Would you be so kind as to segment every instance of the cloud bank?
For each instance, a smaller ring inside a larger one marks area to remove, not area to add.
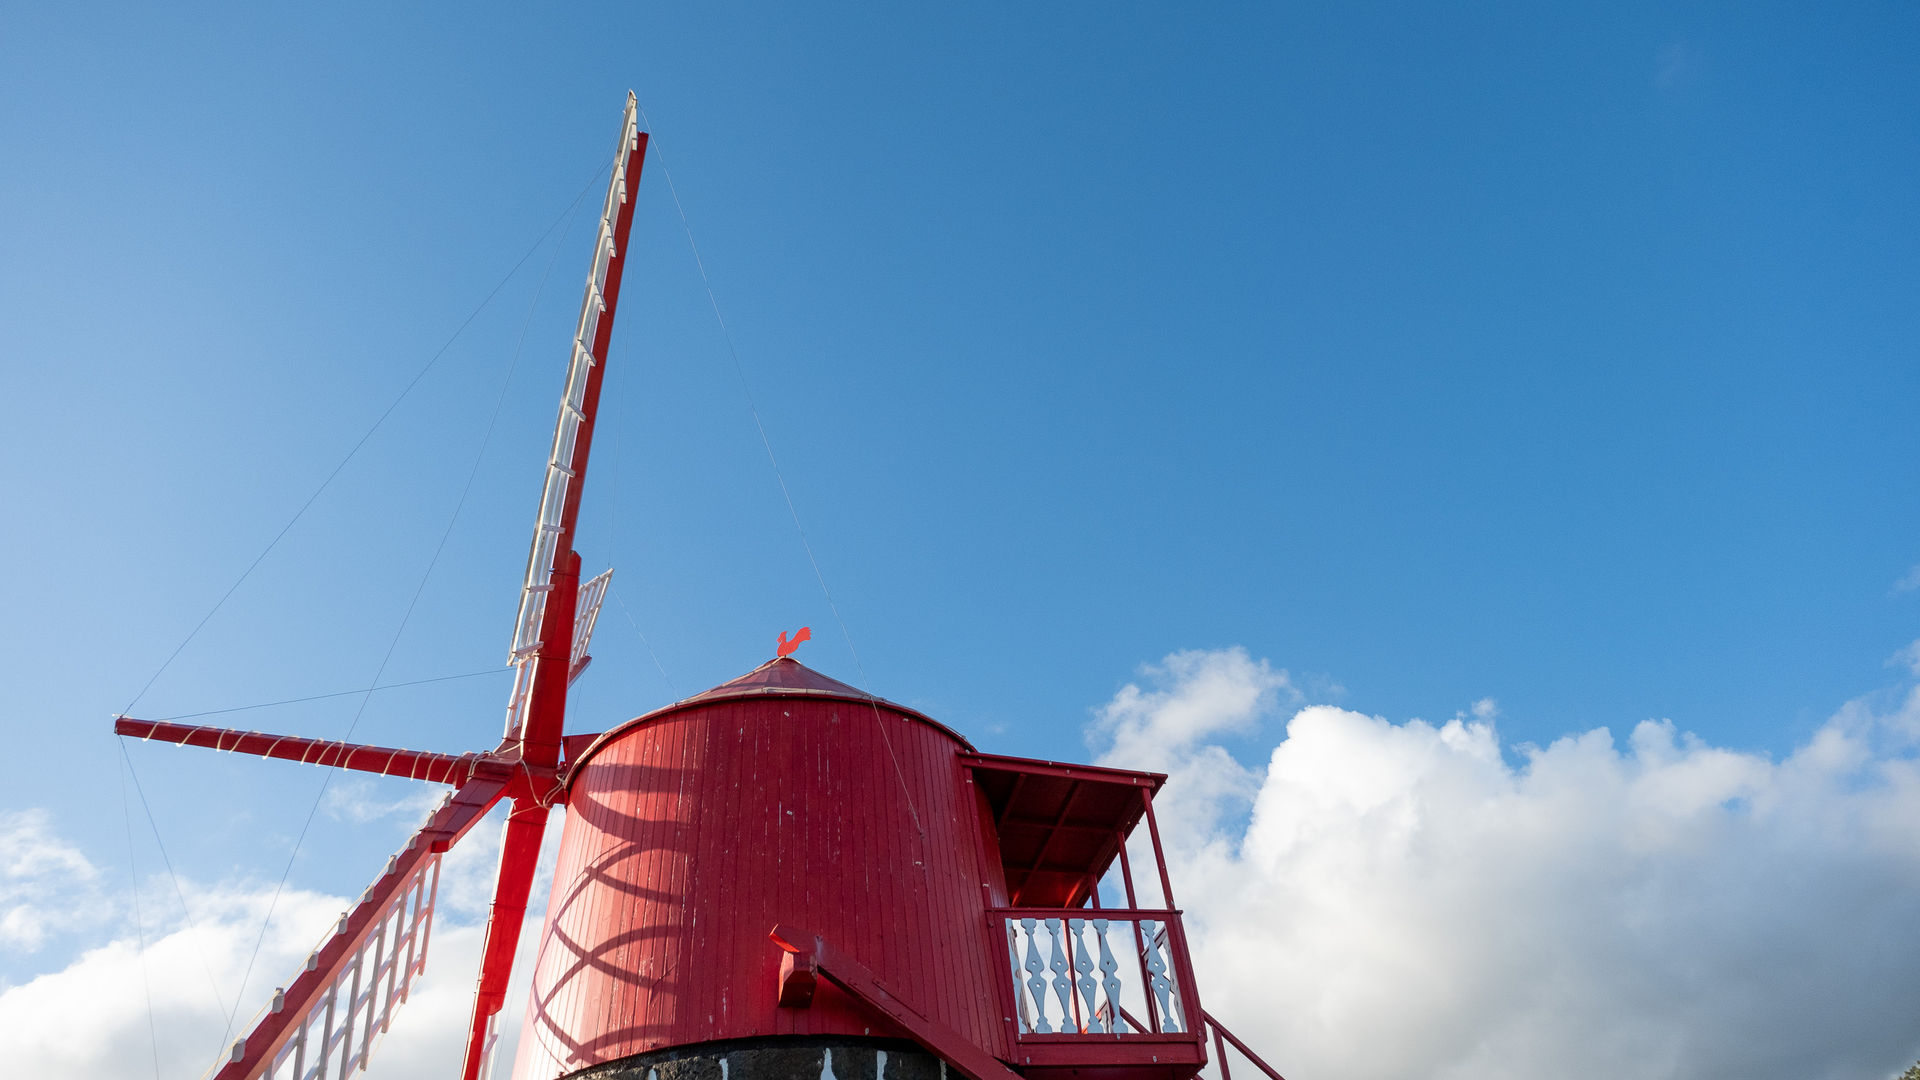
[[[264,937],[260,933],[273,893],[273,882],[245,882],[208,886],[182,881],[192,925],[183,918],[169,880],[143,881],[144,947],[129,903],[100,886],[98,871],[83,853],[60,840],[45,812],[0,814],[0,946],[30,952],[53,924],[110,928],[123,936],[83,952],[68,966],[11,986],[0,985],[0,1060],[7,1075],[89,1080],[121,1080],[129,1076],[199,1077],[229,1041],[227,1017],[243,979],[248,978],[233,1033],[243,1033],[272,990],[300,970],[308,954],[351,902],[346,898],[290,888],[281,894]],[[426,973],[394,1016],[389,1033],[376,1048],[367,1075],[373,1079],[447,1075],[461,1059],[482,943],[483,925],[498,857],[500,824],[496,813],[444,858]],[[517,1015],[503,1019],[499,1061],[511,1062],[519,1027]],[[328,807],[348,820],[370,820],[390,807],[371,813],[343,804]],[[522,964],[508,1001],[525,1002],[527,964]],[[538,941],[540,915],[531,915],[522,941]],[[551,880],[547,866],[534,895],[544,898]],[[383,862],[369,855],[370,879]],[[256,938],[261,946],[248,974]]]
[[[1173,653],[1096,710],[1087,732],[1102,762],[1171,774],[1157,805],[1206,1005],[1293,1080],[1681,1078],[1881,1080],[1920,1055],[1920,687],[1847,704],[1783,760],[1708,745],[1663,720],[1569,735],[1544,747],[1502,744],[1494,700],[1473,701],[1445,722],[1396,721],[1306,701],[1288,673],[1239,649]],[[103,941],[61,968],[0,989],[0,1059],[7,1074],[97,1080],[143,1075],[198,1076],[213,1059],[271,893],[271,883],[182,884],[196,921],[184,924],[169,881],[147,881],[144,948],[111,876],[61,838],[46,813],[0,813],[0,954],[31,957],[52,934]],[[372,1059],[374,1078],[443,1075],[459,1059],[497,850],[497,822],[485,823],[446,859],[428,973]],[[291,889],[281,898],[240,1010],[242,1024],[348,904],[345,898]],[[344,820],[370,820],[411,808],[343,802],[327,809]],[[518,1012],[503,1018],[500,1067],[513,1060]],[[508,1008],[525,1003],[524,956]],[[533,912],[522,942],[537,942],[541,914]],[[1902,658],[1920,681],[1920,647]],[[533,896],[548,895],[550,865]]]
[[[1663,721],[1638,722],[1621,742],[1603,728],[1540,746],[1502,747],[1490,699],[1443,723],[1397,722],[1320,704],[1296,709],[1265,760],[1243,765],[1217,741],[1279,719],[1288,676],[1233,649],[1170,655],[1100,710],[1090,730],[1105,762],[1170,772],[1162,823],[1207,1007],[1291,1078],[1742,1078],[1888,1077],[1920,1055],[1920,775],[1913,752],[1920,729],[1920,688],[1885,706],[1850,702],[1784,761],[1710,746]]]

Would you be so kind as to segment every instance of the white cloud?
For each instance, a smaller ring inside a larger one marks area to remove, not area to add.
[[[1920,1053],[1920,829],[1920,771],[1912,754],[1920,722],[1920,690],[1885,709],[1852,702],[1784,761],[1708,745],[1661,720],[1636,724],[1623,747],[1604,729],[1515,750],[1521,764],[1507,764],[1487,699],[1445,724],[1397,723],[1328,705],[1298,709],[1261,766],[1241,766],[1249,801],[1233,815],[1234,784],[1206,788],[1214,813],[1163,815],[1163,828],[1207,1006],[1291,1077],[1338,1078],[1871,1077],[1889,1076]],[[1192,703],[1177,717],[1155,718],[1134,686],[1116,695],[1096,730],[1130,735],[1107,758],[1136,764],[1157,759],[1187,766],[1232,757],[1192,735],[1248,727],[1248,700],[1270,703],[1271,670],[1232,651],[1170,659],[1152,701]],[[1177,772],[1162,799],[1188,799]]]
[[[41,809],[0,812],[0,949],[30,953],[39,949],[51,933],[92,921],[104,915],[92,890],[99,873],[82,852],[54,836],[49,816]]]
[[[425,785],[413,784],[404,786],[405,794],[393,799],[383,799],[376,796],[374,783],[362,776],[338,776],[327,787],[321,804],[333,820],[362,824],[397,816],[404,822],[422,820],[439,805],[444,789]]]
[[[1920,563],[1912,567],[1899,579],[1894,584],[1892,589],[1896,592],[1905,592],[1920,590]]]
[[[1122,759],[1142,753],[1159,754],[1170,748],[1183,748],[1203,738],[1222,733],[1245,731],[1273,707],[1282,694],[1297,699],[1286,671],[1273,669],[1266,660],[1253,661],[1243,648],[1235,647],[1219,650],[1188,650],[1170,654],[1158,665],[1143,665],[1142,672],[1156,688],[1144,691],[1135,683],[1126,684],[1099,712],[1093,732],[1108,742],[1107,758]]]
[[[1920,675],[1920,640],[1916,640],[1900,650],[1888,661],[1889,665],[1897,665],[1905,667],[1915,675]]]
[[[1653,82],[1655,86],[1663,90],[1675,90],[1691,80],[1699,68],[1699,57],[1685,42],[1671,42],[1660,49],[1656,56],[1656,70]]]
[[[1207,1007],[1295,1079],[1589,1077],[1885,1077],[1920,1055],[1920,772],[1920,686],[1848,703],[1784,760],[1709,745],[1663,720],[1572,735],[1545,746],[1502,746],[1493,698],[1468,703],[1447,723],[1395,722],[1326,704],[1303,707],[1286,672],[1235,649],[1178,653],[1143,671],[1096,714],[1090,730],[1106,762],[1170,773],[1157,805]],[[258,882],[184,886],[197,925],[155,924],[152,904],[143,952],[96,865],[58,837],[45,813],[0,815],[0,908],[47,927],[68,907],[123,935],[19,986],[0,986],[0,1056],[9,1074],[100,1080],[147,1073],[157,1044],[161,1075],[198,1075],[217,1053],[226,1019],[210,983],[231,1003],[272,889]],[[460,1057],[499,840],[490,820],[445,860],[429,971],[373,1058],[373,1077],[442,1074]],[[291,889],[281,900],[239,1012],[250,1017],[348,904],[344,898]],[[525,929],[498,1062],[512,1062],[555,844],[550,842]],[[172,885],[155,879],[144,893],[166,898]]]
[[[128,919],[113,923],[124,935],[86,951],[66,967],[0,990],[0,1059],[8,1075],[110,1080],[157,1071],[164,1076],[198,1076],[218,1057],[231,1007],[272,897],[273,883],[247,882],[208,887],[181,882],[195,919],[158,925],[150,903],[143,950]],[[462,1055],[501,833],[496,812],[444,858],[427,972],[372,1057],[370,1078],[445,1074]],[[284,985],[351,902],[345,898],[291,888],[281,893],[242,998],[235,1032],[243,1031],[277,985]],[[44,812],[0,816],[0,883],[11,883],[31,869],[43,886],[52,872],[91,879],[98,874],[78,852],[54,841]],[[512,1061],[540,919],[538,910],[529,914],[508,1002],[515,1015],[503,1017],[500,1061]],[[30,920],[54,919],[59,891],[26,886],[12,904]],[[533,897],[537,910],[550,890],[551,843]],[[142,884],[149,897],[171,895],[172,884],[156,880]],[[385,859],[369,855],[369,876]]]
[[[1284,700],[1300,699],[1286,671],[1252,659],[1242,647],[1222,649],[1174,652],[1157,665],[1144,665],[1140,671],[1150,689],[1129,682],[1097,714],[1089,732],[1090,742],[1103,743],[1102,764],[1167,773],[1171,780],[1155,807],[1162,823],[1189,836],[1211,833],[1225,807],[1252,797],[1257,779],[1222,746],[1201,743],[1208,738],[1249,732]]]

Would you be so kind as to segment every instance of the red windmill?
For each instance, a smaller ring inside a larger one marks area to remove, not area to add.
[[[579,674],[610,572],[581,584],[575,530],[646,140],[629,95],[556,426],[509,662],[516,668],[503,741],[491,751],[456,756],[119,718],[118,734],[451,784],[453,791],[217,1066],[214,1080],[344,1080],[367,1056],[424,965],[440,857],[501,800],[511,802],[461,1076],[473,1080],[486,1073],[550,807],[568,807],[515,1075],[530,1080],[569,1076],[673,1080],[943,1080],[950,1067],[972,1080],[1190,1080],[1207,1061],[1209,1029],[1223,1079],[1229,1042],[1273,1080],[1280,1077],[1201,1008],[1152,810],[1162,775],[987,755],[933,719],[812,671],[787,656],[808,631],[781,640],[781,655],[739,678],[596,735],[564,733],[568,686]],[[1126,839],[1145,821],[1162,905],[1139,906]],[[1107,906],[1098,888],[1116,864],[1125,906]]]

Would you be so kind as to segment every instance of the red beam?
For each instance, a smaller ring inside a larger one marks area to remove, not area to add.
[[[573,545],[580,501],[584,487],[607,356],[617,308],[635,202],[649,135],[637,132],[632,143],[623,147],[625,198],[614,211],[612,249],[599,292],[604,306],[588,349],[593,357],[581,396],[579,419],[567,468],[570,478],[562,504],[532,683],[515,755],[527,773],[551,784],[563,755],[565,720],[581,560]],[[515,810],[509,819],[487,932],[462,1074],[464,1080],[476,1080],[485,1062],[488,1020],[502,1008],[550,803],[564,794],[556,790],[525,795],[515,790]]]
[[[474,826],[501,796],[505,784],[498,780],[482,779],[466,783],[432,817],[346,917],[344,928],[316,952],[314,961],[285,990],[281,1009],[268,1012],[240,1043],[241,1053],[230,1058],[210,1080],[246,1080],[257,1075],[295,1032],[308,1015],[319,994],[330,985],[354,950],[358,948],[371,932],[379,914],[409,880],[431,851],[444,851]]]
[[[550,587],[542,614],[541,639],[518,745],[519,758],[537,766],[553,769],[560,762],[569,682],[565,670],[571,653],[578,594],[580,555],[562,546],[556,553],[556,562],[549,575]]]
[[[1080,1076],[1152,1076],[1164,1079],[1176,1071],[1169,1066],[1190,1066],[1185,1075],[1193,1076],[1208,1061],[1202,1040],[1182,1035],[1115,1035],[1023,1035],[1015,1049],[1018,1068],[1053,1072],[1062,1068],[1084,1070]]]
[[[556,552],[572,551],[574,534],[591,448],[597,410],[621,288],[634,209],[649,141],[648,132],[637,132],[634,143],[628,147],[624,172],[627,198],[616,210],[613,225],[613,248],[601,290],[605,308],[596,324],[595,340],[588,345],[595,361],[588,374],[581,407],[583,418],[579,424],[571,460],[572,480],[567,489],[561,518],[562,530]]]
[[[890,990],[864,965],[829,946],[821,936],[782,924],[770,931],[771,940],[790,956],[783,961],[781,993],[784,998],[811,1000],[811,994],[798,992],[808,979],[820,974],[857,1000],[894,1022],[922,1045],[972,1080],[1023,1080],[1019,1074],[957,1032],[925,1014]]]
[[[648,134],[640,131],[626,151],[624,166],[626,198],[614,211],[612,250],[600,290],[604,309],[596,323],[593,341],[587,344],[594,361],[588,369],[571,456],[567,464],[571,481],[566,487],[541,631],[541,644],[526,716],[521,729],[522,757],[535,766],[556,767],[560,759],[567,688],[572,676],[571,659],[580,562],[574,544],[578,513],[589,464],[607,358],[619,300],[635,204],[649,140]]]
[[[342,768],[454,785],[464,784],[479,773],[489,771],[482,754],[452,755],[209,727],[184,725],[119,717],[115,723],[115,734],[317,765]]]
[[[548,808],[530,800],[516,801],[506,826],[496,888],[489,915],[462,1076],[467,1080],[476,1080],[483,1065],[490,1019],[503,1006],[548,815]]]
[[[1138,771],[971,752],[962,752],[957,755],[963,765],[970,767],[1075,780],[1129,785],[1157,790],[1167,779],[1165,774]]]

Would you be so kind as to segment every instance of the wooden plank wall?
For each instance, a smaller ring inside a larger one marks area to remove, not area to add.
[[[955,756],[963,746],[941,728],[882,706],[818,697],[758,697],[689,705],[628,730],[600,749],[574,778],[516,1077],[540,1080],[636,1053],[715,1040],[786,1034],[896,1034],[829,986],[809,1010],[781,1010],[774,1002],[779,953],[766,936],[775,922],[810,928],[865,965],[906,999],[996,1056],[1008,1056],[999,985],[1006,944],[991,937],[983,915],[989,894],[1005,896],[997,860],[984,851],[975,789]]]

